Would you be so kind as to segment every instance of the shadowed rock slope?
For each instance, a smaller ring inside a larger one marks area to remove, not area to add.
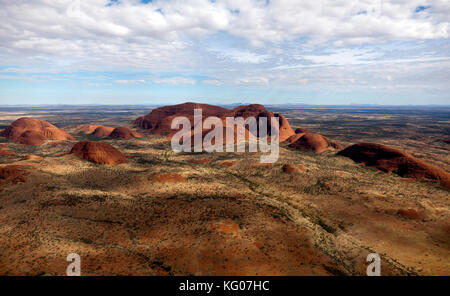
[[[103,164],[112,166],[117,164],[126,162],[126,157],[118,150],[108,143],[96,142],[82,141],[74,145],[69,154],[74,154],[81,158],[97,164]]]
[[[372,143],[359,143],[346,148],[337,154],[348,157],[357,162],[362,163],[367,166],[375,168],[384,172],[392,172],[397,174],[402,177],[417,179],[429,179],[439,181],[443,187],[450,189],[450,174],[443,170],[414,157],[406,152],[388,146]]]

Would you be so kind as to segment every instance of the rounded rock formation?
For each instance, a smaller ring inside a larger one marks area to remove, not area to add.
[[[22,117],[15,121],[1,132],[0,135],[6,137],[6,138],[21,144],[32,145],[39,145],[43,144],[45,140],[73,140],[72,136],[63,130],[45,121],[28,117]]]
[[[83,141],[75,144],[71,150],[69,154],[74,154],[81,158],[97,164],[103,164],[113,166],[127,161],[125,156],[118,150],[108,143],[96,142]]]
[[[90,134],[98,137],[106,137],[110,136],[110,135],[114,129],[114,127],[103,126],[99,126]]]
[[[147,115],[137,118],[134,122],[134,124],[144,129],[148,129],[153,134],[173,134],[177,131],[171,129],[172,120],[176,117],[181,116],[187,117],[191,122],[192,127],[193,125],[194,109],[201,109],[202,111],[203,118],[210,116],[222,117],[228,110],[218,106],[188,102],[188,103],[162,107],[154,109]]]
[[[108,138],[116,139],[121,138],[119,139],[123,139],[140,138],[141,136],[141,135],[134,131],[128,128],[122,127],[117,127],[109,134]]]
[[[86,134],[90,134],[94,132],[97,127],[98,129],[99,125],[91,124],[84,124],[86,125],[81,125],[78,129]]]
[[[151,111],[148,115],[137,118],[134,122],[134,124],[144,129],[150,130],[150,133],[157,134],[161,134],[174,135],[177,131],[171,129],[172,120],[176,117],[181,116],[187,117],[191,121],[192,130],[194,127],[194,109],[201,109],[202,111],[203,120],[210,116],[214,116],[220,118],[222,121],[225,129],[226,117],[242,117],[245,119],[249,117],[255,117],[257,120],[262,117],[267,117],[267,132],[270,136],[271,126],[271,117],[279,117],[279,141],[282,142],[294,134],[294,132],[285,117],[280,114],[275,114],[272,112],[267,110],[264,106],[257,104],[239,106],[231,110],[212,105],[193,103],[185,103],[182,104],[157,108]]]
[[[388,146],[372,143],[358,143],[360,144],[355,144],[339,152],[338,154],[350,158],[356,162],[361,163],[367,166],[375,168],[381,171],[389,173],[392,172],[402,177],[416,179],[428,179],[440,181],[442,186],[450,189],[450,174],[443,170],[414,157],[406,152]]]
[[[296,134],[288,139],[287,138],[287,142],[290,143],[288,146],[302,151],[313,151],[316,153],[322,153],[330,148],[334,148],[338,146],[338,144],[334,142],[330,141],[325,137],[320,134],[316,133],[306,133],[304,134]]]

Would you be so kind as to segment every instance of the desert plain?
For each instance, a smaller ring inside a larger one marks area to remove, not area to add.
[[[260,153],[217,152],[211,153],[173,153],[168,136],[150,133],[132,122],[137,118],[148,114],[155,106],[82,106],[0,107],[0,130],[19,118],[30,117],[47,121],[70,134],[74,139],[48,140],[38,145],[25,145],[0,136],[0,162],[2,168],[14,166],[14,175],[0,177],[0,275],[65,275],[67,265],[66,256],[72,252],[81,255],[81,275],[366,275],[366,256],[372,252],[381,255],[381,275],[450,275],[450,190],[435,180],[405,178],[393,173],[386,173],[337,154],[338,150],[360,142],[379,143],[402,150],[448,173],[450,169],[450,107],[324,107],[276,105],[265,107],[274,112],[283,114],[293,129],[302,128],[318,133],[340,144],[340,148],[318,152],[297,150],[281,142],[278,162],[271,164],[260,164]],[[79,141],[101,142],[111,144],[126,157],[126,161],[113,165],[95,164],[68,152]],[[128,128],[140,136],[122,139],[100,136],[87,132],[86,124]]]

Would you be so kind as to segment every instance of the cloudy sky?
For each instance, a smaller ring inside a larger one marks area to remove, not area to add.
[[[194,0],[187,1],[175,0],[27,0],[0,0],[0,104],[152,104],[175,103],[186,101],[217,103],[256,102],[264,104],[289,103],[324,104],[450,104],[450,0],[363,0],[359,1],[337,0]]]

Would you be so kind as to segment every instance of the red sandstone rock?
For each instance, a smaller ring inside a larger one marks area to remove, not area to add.
[[[31,145],[38,145],[42,144],[46,140],[73,140],[72,136],[63,130],[45,121],[28,117],[23,117],[15,121],[0,133],[3,136],[9,139],[22,144]]]
[[[114,127],[102,126],[98,126],[91,134],[97,137],[106,137],[110,136],[110,135],[114,129]]]
[[[304,134],[297,134],[289,138],[287,141],[289,143],[289,147],[304,151],[313,151],[317,153],[321,153],[325,151],[329,148],[334,148],[338,146],[338,144],[330,141],[325,137],[317,133],[308,133]]]
[[[71,150],[70,153],[78,156],[79,157],[94,163],[100,164],[111,165],[116,165],[127,161],[125,156],[118,150],[108,143],[96,142],[83,141],[75,144]]]
[[[108,136],[109,138],[118,139],[118,138],[123,139],[140,138],[141,136],[141,135],[134,131],[130,129],[123,127],[116,127]]]
[[[225,117],[242,117],[245,119],[251,116],[257,118],[264,117],[268,117],[268,127],[267,131],[270,136],[271,118],[275,116],[279,117],[280,128],[279,133],[279,141],[282,142],[294,134],[294,132],[283,115],[274,113],[267,110],[264,106],[256,104],[236,107],[235,109],[230,110],[217,106],[194,103],[186,103],[182,104],[157,108],[147,115],[136,119],[133,123],[144,129],[149,129],[151,133],[158,134],[164,134],[173,135],[176,131],[171,129],[171,124],[173,119],[178,116],[183,116],[189,119],[193,128],[194,109],[202,109],[203,120],[210,116],[215,116],[222,119],[225,128]],[[203,136],[207,133],[203,130]]]
[[[406,152],[388,146],[372,143],[359,143],[346,148],[337,154],[348,157],[355,161],[388,173],[392,172],[397,174],[402,177],[417,179],[428,179],[440,181],[442,186],[450,189],[450,174],[443,170],[414,157]]]

